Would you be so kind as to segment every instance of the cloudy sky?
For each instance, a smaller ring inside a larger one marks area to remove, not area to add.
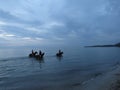
[[[53,45],[57,44],[61,45],[65,44],[72,45],[78,44],[76,45],[83,45],[104,44],[108,44],[120,42],[120,1],[118,0],[0,0],[0,47],[5,46],[19,46],[40,45]]]

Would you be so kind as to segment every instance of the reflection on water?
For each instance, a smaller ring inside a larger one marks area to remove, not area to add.
[[[60,62],[63,58],[63,56],[57,57],[56,55],[56,57]]]
[[[37,60],[40,66],[40,69],[42,69],[42,64],[45,63],[44,60],[44,58],[43,58],[39,60]]]
[[[32,61],[32,63],[36,64],[35,63],[38,62],[41,70],[43,66],[42,64],[45,64],[45,59],[44,58],[42,58],[38,60],[37,59],[33,58],[32,59],[30,58],[31,61]],[[51,57],[54,59],[56,58],[56,61],[59,61],[60,62],[62,61],[63,58],[63,56],[60,57],[57,57],[57,56],[50,56],[48,58],[51,58]],[[35,61],[37,61],[35,62]]]

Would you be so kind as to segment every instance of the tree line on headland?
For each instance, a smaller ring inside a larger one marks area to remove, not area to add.
[[[120,47],[120,43],[115,43],[117,44],[109,45],[98,45],[88,46],[84,46],[87,47]]]

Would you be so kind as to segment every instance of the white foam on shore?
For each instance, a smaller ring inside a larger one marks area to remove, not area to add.
[[[110,90],[112,84],[115,83],[116,79],[117,80],[116,74],[120,72],[120,66],[117,65],[116,67],[117,68],[109,72],[102,74],[102,75],[92,79],[88,81],[84,82],[83,83],[80,87],[75,87],[74,90]]]

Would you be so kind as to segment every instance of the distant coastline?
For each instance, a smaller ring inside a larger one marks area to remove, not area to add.
[[[98,45],[88,46],[84,46],[87,47],[120,47],[120,43],[116,43],[118,44],[108,45]]]

